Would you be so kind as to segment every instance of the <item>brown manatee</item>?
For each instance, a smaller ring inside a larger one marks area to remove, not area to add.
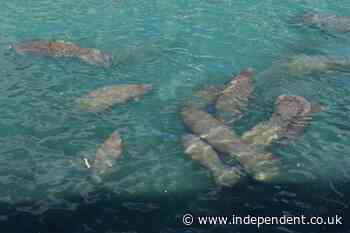
[[[77,99],[76,102],[80,109],[91,112],[98,112],[103,111],[111,107],[116,104],[120,104],[125,103],[132,100],[136,100],[152,89],[152,86],[147,84],[124,84],[120,85],[115,85],[103,87],[93,91],[84,96]]]
[[[116,163],[117,160],[121,158],[122,152],[122,140],[118,132],[114,131],[102,145],[97,149],[96,153],[95,158],[92,163],[88,166],[93,172],[93,177],[97,182],[101,182],[102,177],[103,177],[114,169],[111,168],[114,167]]]
[[[29,54],[46,56],[55,57],[71,57],[78,58],[90,64],[98,66],[109,67],[111,64],[111,56],[102,52],[99,50],[91,48],[82,48],[75,44],[70,42],[58,41],[35,40],[33,41],[28,41],[12,45],[15,51],[20,54]]]
[[[313,13],[307,13],[302,16],[302,22],[307,25],[309,26],[316,27],[323,31],[332,32],[336,32],[343,33],[350,32],[350,17],[348,16],[341,16],[329,14]]]
[[[241,118],[242,113],[247,106],[249,97],[253,90],[252,83],[252,70],[253,69],[249,68],[244,70],[230,82],[227,86],[221,93],[216,102],[215,107],[218,113],[219,118],[223,119],[225,122],[230,123],[235,121]]]
[[[194,108],[186,108],[182,110],[182,115],[184,122],[191,130],[195,134],[210,145],[217,151],[230,156],[232,158],[240,163],[245,170],[257,180],[262,181],[269,181],[274,180],[279,173],[280,160],[278,159],[270,153],[253,146],[243,140],[232,130],[221,121],[217,119],[208,113]]]
[[[220,85],[214,86],[216,85],[213,85],[209,86],[194,92],[193,96],[185,103],[185,106],[191,107],[195,107],[199,109],[204,109],[208,107],[210,105],[214,104],[217,99],[218,98],[225,87],[224,85]]]
[[[182,142],[185,150],[185,154],[189,155],[190,158],[199,162],[203,166],[209,169],[212,173],[216,183],[221,186],[233,186],[238,183],[241,177],[240,171],[235,167],[231,167],[224,165],[215,150],[208,144],[195,135],[190,134],[182,135]]]
[[[242,138],[248,141],[252,144],[265,146],[270,145],[273,141],[278,141],[286,143],[291,141],[301,134],[304,129],[308,123],[311,119],[312,113],[322,111],[322,107],[317,105],[313,105],[308,101],[304,98],[300,96],[282,95],[277,98],[275,105],[275,110],[273,114],[269,120],[265,122],[260,123],[256,126],[242,135]]]

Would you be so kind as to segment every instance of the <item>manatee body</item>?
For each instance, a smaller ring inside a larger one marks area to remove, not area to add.
[[[336,72],[350,72],[350,59],[346,57],[327,56],[321,55],[313,55],[300,54],[289,57],[283,61],[276,63],[264,71],[259,74],[259,80],[263,81],[262,85],[273,85],[267,79],[271,80],[274,79],[279,79],[282,77],[303,77],[307,75],[310,76],[316,74],[322,74]]]
[[[194,107],[200,109],[204,109],[213,104],[214,104],[217,99],[218,98],[225,87],[224,85],[218,85],[216,86],[212,85],[200,90],[196,91],[193,95],[190,100],[188,100],[185,104],[185,106],[190,107]]]
[[[340,16],[327,14],[313,13],[307,13],[302,16],[302,20],[304,24],[311,26],[316,27],[324,31],[331,32],[336,32],[343,33],[350,32],[350,17],[346,16]]]
[[[346,58],[340,58],[329,56],[316,55],[312,56],[302,54],[293,57],[286,63],[284,68],[286,68],[289,73],[296,75],[305,75],[315,73],[322,73],[334,71],[350,71],[350,59]]]
[[[79,105],[80,109],[91,112],[98,112],[103,111],[111,107],[116,104],[120,104],[125,103],[132,100],[136,100],[152,89],[152,86],[147,84],[123,84],[121,85],[114,85],[100,88],[91,92],[84,96],[77,99],[76,102]]]
[[[55,57],[71,57],[78,58],[90,64],[98,66],[109,67],[111,64],[111,59],[110,55],[104,53],[99,50],[90,48],[82,48],[75,44],[70,42],[58,41],[53,41],[38,40],[34,41],[28,41],[13,45],[15,51],[20,54],[29,54],[46,56]]]
[[[198,137],[192,134],[187,134],[182,136],[182,142],[185,150],[185,154],[186,154],[192,159],[199,162],[203,166],[209,169],[212,173],[216,183],[221,186],[229,186],[227,187],[233,186],[238,183],[241,177],[241,174],[238,169],[234,167],[230,167],[223,164],[215,150],[208,144],[202,140]]]
[[[186,108],[182,111],[182,115],[184,122],[192,131],[195,134],[210,145],[217,151],[230,156],[241,164],[245,170],[257,180],[262,181],[272,181],[279,173],[279,169],[280,161],[270,153],[259,149],[251,145],[243,140],[237,135],[229,127],[206,112],[193,108]]]
[[[239,75],[235,77],[221,93],[216,102],[215,107],[218,113],[218,116],[226,122],[230,123],[235,121],[241,118],[242,112],[247,106],[249,97],[253,90],[252,83],[252,69],[249,68],[242,71]]]
[[[308,101],[304,98],[300,96],[294,96],[282,95],[277,98],[275,105],[275,110],[273,114],[269,120],[261,123],[256,126],[242,135],[243,139],[250,142],[251,144],[268,146],[275,141],[282,140],[286,143],[296,138],[304,129],[310,119],[313,112],[320,111],[321,109],[314,105],[314,106]]]
[[[101,177],[104,177],[107,173],[111,171],[112,167],[115,166],[117,160],[121,158],[122,152],[122,140],[118,132],[114,131],[108,138],[97,150],[96,153],[95,158],[91,165],[91,169],[93,170],[93,177],[99,182],[101,181]]]

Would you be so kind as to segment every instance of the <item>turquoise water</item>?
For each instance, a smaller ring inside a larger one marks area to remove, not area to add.
[[[0,220],[5,232],[228,232],[255,232],[255,226],[184,226],[181,222],[182,214],[189,212],[195,215],[250,215],[278,216],[284,214],[330,215],[339,214],[346,218],[349,203],[350,165],[350,74],[336,73],[298,77],[263,78],[259,73],[297,53],[324,54],[347,56],[350,51],[349,34],[332,36],[296,23],[296,17],[308,10],[350,16],[350,2],[345,0],[331,1],[322,0],[248,1],[219,0],[197,1],[125,1],[109,0],[67,1],[27,1],[14,0],[0,2],[0,146],[0,203]],[[255,92],[245,116],[234,127],[240,134],[271,115],[275,98],[280,94],[296,94],[327,107],[326,111],[316,115],[304,134],[294,143],[286,147],[271,148],[284,161],[286,173],[295,183],[261,184],[250,181],[233,188],[222,190],[217,188],[209,172],[185,156],[180,141],[180,136],[187,131],[179,115],[182,106],[195,90],[210,84],[221,84],[227,82],[231,76],[246,67],[253,67],[256,73]],[[53,39],[71,41],[83,47],[97,48],[113,55],[114,61],[112,68],[98,68],[73,59],[56,59],[44,57],[19,56],[9,49],[9,44],[32,39]],[[98,114],[80,112],[75,106],[73,100],[94,89],[108,84],[149,83],[155,88],[140,101],[115,107],[110,111]],[[85,181],[88,174],[82,163],[82,158],[93,158],[96,148],[116,129],[120,130],[124,143],[123,159],[119,162],[115,172],[102,185],[94,186]],[[265,232],[346,232],[347,226],[339,226],[330,231],[327,227],[269,226]]]

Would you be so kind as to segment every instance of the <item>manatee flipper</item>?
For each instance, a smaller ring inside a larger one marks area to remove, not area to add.
[[[209,169],[212,173],[216,183],[221,186],[226,186],[231,187],[238,183],[241,177],[241,173],[240,173],[238,168],[232,167],[227,166],[223,164],[218,155],[212,147],[208,144],[196,136],[191,134],[187,134],[182,136],[182,142],[184,147],[185,153],[194,160],[199,162],[203,166]]]

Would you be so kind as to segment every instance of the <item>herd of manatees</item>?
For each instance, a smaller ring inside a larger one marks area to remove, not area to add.
[[[289,143],[302,133],[314,113],[324,110],[321,106],[311,103],[302,96],[282,95],[276,99],[274,112],[268,121],[262,122],[241,135],[237,135],[231,126],[240,119],[246,108],[253,90],[253,71],[250,67],[242,71],[225,85],[209,86],[194,93],[192,97],[184,103],[181,112],[184,123],[192,133],[182,135],[181,139],[185,154],[206,168],[209,169],[216,183],[221,186],[233,186],[241,180],[243,174],[262,182],[273,182],[280,180],[281,159],[269,151],[268,146],[275,142]],[[113,57],[96,49],[82,48],[72,42],[36,40],[11,45],[18,54],[25,54],[55,57],[65,57],[76,58],[93,65],[109,68],[113,63]],[[76,103],[81,109],[91,112],[102,112],[116,105],[139,99],[153,87],[148,84],[125,84],[108,86],[97,89],[77,99]],[[294,75],[305,75],[317,72],[350,71],[350,60],[346,59],[322,55],[311,56],[303,54],[291,57],[279,66],[279,71]],[[111,173],[117,161],[122,156],[122,140],[117,130],[97,149],[94,160],[83,158],[83,164],[92,171],[92,176],[101,182],[106,175]],[[322,31],[344,33],[350,31],[350,17],[309,13],[301,17],[303,23],[321,29]],[[209,112],[209,107],[214,110]]]

